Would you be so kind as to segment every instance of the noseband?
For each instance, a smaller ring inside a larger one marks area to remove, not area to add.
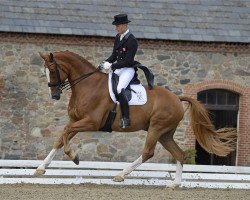
[[[57,82],[56,83],[48,82],[48,87],[58,87],[58,89],[62,91],[63,90],[65,89],[68,90],[81,81],[86,78],[90,76],[100,70],[99,66],[95,71],[85,74],[84,74],[72,81],[71,82],[67,81],[62,81],[61,77],[60,76],[59,70],[63,71],[67,76],[67,77],[69,76],[67,72],[58,64],[54,58],[51,64],[47,66],[47,68],[52,65],[54,64],[56,68],[54,72],[49,72],[51,73],[55,73],[57,80]]]
[[[48,82],[48,87],[59,87],[60,89],[64,87],[64,83],[66,82],[62,82],[60,75],[59,70],[63,71],[64,73],[68,75],[64,69],[59,66],[61,65],[57,64],[57,63],[54,58],[51,64],[47,66],[47,68],[51,66],[51,65],[55,65],[56,69],[55,67],[55,71],[51,72],[51,71],[49,72],[53,74],[54,73],[55,73],[57,80],[57,82],[56,83]]]

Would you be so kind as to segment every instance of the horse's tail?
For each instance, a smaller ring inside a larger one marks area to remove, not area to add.
[[[190,106],[191,124],[193,130],[196,138],[198,142],[207,152],[215,154],[221,156],[225,156],[235,149],[236,143],[236,132],[234,131],[215,131],[214,127],[209,117],[209,115],[207,109],[198,101],[192,98],[185,96],[179,96],[180,100],[189,102]]]

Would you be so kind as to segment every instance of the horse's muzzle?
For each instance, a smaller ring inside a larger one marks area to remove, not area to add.
[[[52,99],[59,100],[60,100],[60,96],[62,92],[61,90],[55,90],[57,91],[53,91],[51,95]]]
[[[54,95],[53,94],[52,99],[56,100],[60,100],[60,95],[58,96],[59,95]]]

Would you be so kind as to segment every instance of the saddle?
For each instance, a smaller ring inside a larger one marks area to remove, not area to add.
[[[147,96],[145,88],[143,87],[138,79],[136,74],[130,82],[128,86],[125,91],[126,95],[128,99],[129,105],[142,105],[146,103],[147,101]],[[108,116],[104,126],[99,130],[101,131],[112,132],[112,128],[111,128],[116,116],[116,109],[118,101],[118,99],[117,86],[119,81],[119,77],[117,74],[113,73],[109,73],[109,91],[111,99],[113,100],[115,104],[113,108],[110,112]],[[149,89],[153,89],[154,83],[154,76],[152,72],[146,67],[141,65],[140,63],[135,61],[135,65],[133,65],[133,67],[142,69],[144,71],[148,84]]]
[[[126,89],[125,88],[125,93],[127,97],[128,101],[130,101],[132,97],[132,93],[131,92],[137,93],[132,89],[131,88],[132,83],[134,85],[139,85],[140,83],[140,81],[136,78],[138,77],[134,77],[130,82]],[[111,79],[112,89],[115,96],[118,101],[118,97],[119,99],[118,95],[117,88],[119,81],[119,76],[117,74],[113,73],[112,74]]]

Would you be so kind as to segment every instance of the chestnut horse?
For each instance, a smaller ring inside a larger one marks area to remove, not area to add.
[[[143,130],[147,130],[147,135],[142,155],[130,165],[114,177],[114,181],[123,181],[124,177],[153,156],[157,141],[159,141],[166,150],[168,150],[177,161],[175,181],[174,179],[174,185],[180,185],[185,154],[175,142],[173,136],[178,125],[183,118],[184,114],[184,110],[181,101],[189,101],[191,117],[191,126],[198,142],[207,151],[223,157],[234,150],[231,134],[218,134],[214,129],[206,109],[195,99],[185,96],[177,96],[163,87],[156,86],[150,91],[146,86],[147,95],[148,99],[146,104],[141,106],[130,106],[130,110],[131,126],[124,129],[120,128],[119,123],[121,114],[119,107],[116,108],[117,116],[112,126],[112,131],[129,132]],[[77,154],[69,147],[69,142],[78,132],[91,131],[99,131],[104,125],[108,115],[114,104],[109,95],[108,88],[108,75],[95,68],[93,65],[83,58],[76,54],[68,51],[56,52],[46,55],[39,53],[45,62],[45,67],[50,89],[52,99],[60,100],[62,87],[68,84],[72,92],[68,107],[69,122],[65,127],[60,136],[54,144],[52,150],[40,166],[36,170],[35,174],[45,174],[45,168],[49,165],[59,149],[64,146],[64,151],[74,163],[79,164],[79,160]]]

